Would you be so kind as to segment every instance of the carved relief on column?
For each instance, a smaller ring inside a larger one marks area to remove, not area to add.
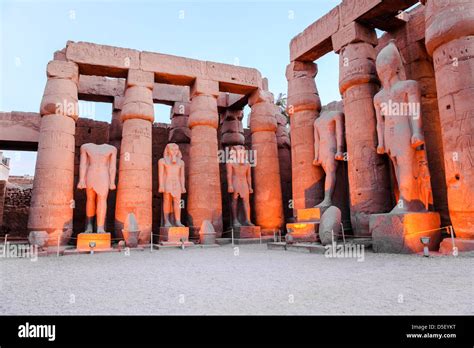
[[[120,153],[119,176],[117,191],[116,214],[116,229],[121,231],[129,213],[135,213],[140,231],[139,244],[149,243],[152,224],[152,126],[154,119],[154,114],[152,92],[154,80],[154,73],[131,69],[128,73],[127,84],[120,117],[123,124],[122,137]]]
[[[287,66],[286,75],[288,82],[288,99],[287,106],[291,122],[291,136],[292,180],[293,202],[293,210],[309,208],[314,206],[323,199],[324,193],[324,174],[323,169],[313,166],[314,154],[314,143],[313,124],[321,109],[321,104],[320,100],[314,79],[317,73],[317,65],[311,62],[304,62],[296,61],[291,63]]]
[[[339,51],[340,65],[340,76],[339,81],[340,91],[343,97],[345,116],[346,140],[348,159],[348,173],[350,196],[351,223],[355,235],[369,235],[369,214],[388,212],[392,207],[392,198],[388,163],[385,158],[377,154],[376,118],[373,103],[373,98],[379,88],[379,84],[375,68],[375,50],[372,44],[361,42],[348,44]]]
[[[250,123],[250,128],[252,135],[252,149],[255,160],[255,165],[253,169],[254,200],[256,219],[256,224],[261,227],[263,235],[267,234],[271,234],[282,227],[284,221],[283,216],[281,185],[277,141],[276,137],[277,123],[276,115],[280,113],[279,109],[273,102],[273,96],[270,92],[259,89],[252,94],[249,99],[249,105],[251,106]]]
[[[222,210],[220,178],[218,156],[218,143],[217,136],[218,118],[217,99],[219,92],[218,82],[210,80],[197,79],[191,89],[191,95],[190,114],[188,124],[191,131],[191,137],[188,194],[188,207],[189,221],[192,235],[197,236],[197,230],[202,224],[204,220],[210,220],[219,238],[222,234]]]
[[[434,62],[438,101],[442,134],[448,197],[449,214],[457,238],[474,239],[474,91],[474,77],[473,73],[474,61],[474,3],[470,0],[446,1],[439,1],[427,0],[425,11],[426,33],[426,47]]]
[[[47,74],[48,78],[40,108],[40,113],[42,117],[32,196],[28,220],[28,230],[33,231],[46,231],[49,235],[48,245],[57,245],[59,239],[61,245],[67,244],[72,233],[72,223],[74,203],[73,198],[75,138],[75,123],[78,117],[78,80],[79,76],[78,67],[75,63],[62,61],[50,61],[47,67]]]

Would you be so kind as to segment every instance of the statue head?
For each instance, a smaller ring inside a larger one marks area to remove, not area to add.
[[[392,40],[378,53],[376,60],[376,68],[378,76],[381,82],[383,87],[389,87],[390,82],[392,81],[393,77],[397,76],[399,80],[406,80],[406,76],[405,72],[402,58],[398,49],[394,41]]]
[[[166,147],[164,153],[164,157],[167,162],[170,162],[174,164],[178,162],[182,157],[182,154],[180,150],[178,145],[174,143],[168,143]]]

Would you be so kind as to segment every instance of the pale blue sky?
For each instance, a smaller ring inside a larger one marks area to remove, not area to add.
[[[285,70],[289,60],[289,41],[298,33],[338,4],[339,0],[288,1],[272,0],[240,1],[209,0],[181,1],[133,1],[129,0],[97,1],[26,1],[0,0],[0,46],[0,111],[38,111],[46,79],[45,68],[48,61],[52,59],[54,51],[63,48],[68,40],[90,42],[157,52],[257,68],[269,81],[270,90],[277,96],[280,92],[287,93]],[[316,79],[323,105],[340,98],[338,91],[338,58],[332,53],[318,60],[319,72]],[[12,175],[33,174],[35,154],[7,152],[12,159]],[[96,103],[94,107],[95,114],[91,118],[110,121],[111,109],[109,104]],[[169,123],[169,108],[165,106],[156,106],[155,121]]]

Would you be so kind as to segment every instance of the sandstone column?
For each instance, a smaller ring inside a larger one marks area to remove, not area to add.
[[[363,42],[350,43],[341,49],[339,53],[340,63],[340,74],[339,81],[340,91],[343,97],[345,117],[346,143],[348,156],[348,170],[351,222],[355,236],[369,235],[369,214],[389,212],[392,208],[392,197],[388,164],[386,159],[376,153],[377,144],[375,111],[373,104],[373,97],[379,88],[379,84],[375,68],[375,61],[376,55],[374,46],[370,43]]]
[[[456,237],[464,239],[474,239],[474,91],[474,4],[471,0],[441,1],[428,0],[422,2],[426,3],[425,15],[426,29],[426,47],[434,62],[444,155],[446,180],[447,184],[449,213],[455,231]]]
[[[127,85],[122,106],[121,119],[123,123],[119,170],[115,219],[116,219],[116,230],[121,231],[129,213],[135,214],[141,232],[139,238],[139,244],[149,243],[152,223],[152,124],[154,120],[154,114],[152,92],[154,81],[154,73],[130,69],[128,73]]]
[[[296,210],[314,207],[318,203],[323,200],[324,192],[324,172],[321,167],[313,166],[314,154],[314,143],[313,124],[321,109],[321,104],[320,100],[314,79],[317,73],[317,65],[311,62],[304,62],[296,61],[291,63],[287,66],[286,75],[288,82],[288,111],[290,115],[291,141],[292,175],[293,209],[296,217]]]
[[[219,238],[222,234],[223,227],[222,220],[221,190],[218,157],[218,145],[217,136],[218,118],[217,99],[219,92],[218,82],[197,78],[191,89],[191,97],[190,112],[188,124],[191,131],[191,137],[188,192],[188,210],[191,232],[194,237],[198,237],[198,231],[204,220],[210,220]]]
[[[49,235],[48,245],[57,245],[59,237],[61,245],[67,244],[72,233],[74,177],[75,129],[75,122],[78,117],[78,80],[79,76],[78,67],[75,63],[62,61],[49,61],[47,68],[47,81],[40,109],[40,113],[42,117],[40,130],[40,134],[34,180],[28,223],[28,230],[33,231],[46,231]]]
[[[124,97],[114,97],[112,113],[112,118],[109,130],[109,144],[115,146],[119,152],[120,150],[121,143],[122,137],[122,128],[121,113],[123,101]]]
[[[278,151],[278,147],[276,138],[277,122],[276,116],[279,112],[279,108],[273,103],[273,96],[270,92],[259,89],[249,97],[249,105],[251,106],[250,123],[250,127],[252,139],[252,149],[256,163],[253,169],[253,180],[254,196],[255,216],[256,224],[261,227],[262,235],[273,235],[273,232],[281,228],[283,224],[283,214],[281,186]]]
[[[280,173],[281,181],[283,204],[284,214],[285,218],[289,218],[293,216],[293,212],[289,204],[292,197],[292,184],[291,151],[291,145],[290,138],[287,126],[287,117],[280,112],[277,116],[277,125],[278,127],[276,132],[278,148]]]

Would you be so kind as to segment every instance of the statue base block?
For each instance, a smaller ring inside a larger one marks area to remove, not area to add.
[[[167,245],[171,245],[170,243],[180,245],[184,242],[186,243],[189,242],[189,227],[160,227],[160,235],[159,240],[162,245],[165,245],[164,243],[169,243]]]
[[[457,253],[463,252],[467,252],[474,251],[474,240],[464,239],[458,238],[454,238],[454,245],[457,249]],[[449,255],[453,255],[454,250],[453,249],[453,239],[450,237],[443,239],[442,243],[441,241],[439,252],[443,254]]]
[[[303,222],[296,223],[291,223],[285,224],[288,232],[286,236],[286,240],[288,243],[303,242],[317,242],[318,240],[319,223]]]
[[[238,227],[234,227],[234,238],[237,239],[256,238],[260,238],[261,236],[261,231],[260,226],[240,226]]]
[[[370,216],[369,227],[372,237],[374,252],[389,253],[415,253],[422,252],[424,247],[420,240],[421,237],[430,237],[429,250],[436,251],[438,250],[441,237],[439,213],[431,212],[413,212],[415,213],[388,214],[374,214]]]
[[[89,251],[93,250],[96,251],[111,250],[111,233],[79,233],[77,241],[77,251]],[[95,247],[92,249],[90,246],[91,241],[95,243]]]
[[[324,212],[330,206],[322,208],[317,208],[297,209],[296,212],[296,218],[298,222],[305,222],[318,221],[322,218],[321,217]]]

